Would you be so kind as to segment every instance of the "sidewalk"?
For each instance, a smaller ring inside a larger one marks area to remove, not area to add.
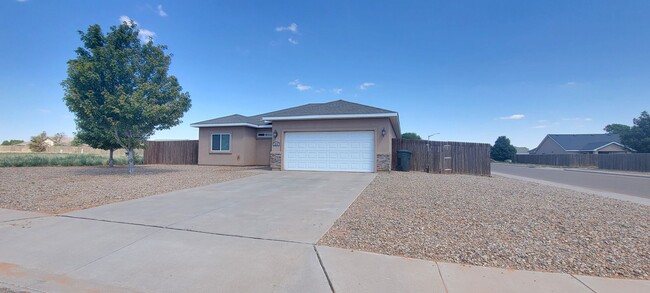
[[[547,292],[585,292],[590,293],[617,292],[650,292],[650,281],[605,278],[557,273],[527,271],[484,267],[420,260],[321,246],[317,247],[335,292],[446,292],[450,293],[473,292],[524,292],[528,293]]]

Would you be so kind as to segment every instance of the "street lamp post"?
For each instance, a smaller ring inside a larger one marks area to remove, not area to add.
[[[441,133],[433,133],[435,134],[428,135],[427,140],[427,163],[426,172],[429,173],[430,173],[430,162],[429,158],[430,148],[430,138]]]

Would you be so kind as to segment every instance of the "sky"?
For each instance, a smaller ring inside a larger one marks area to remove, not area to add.
[[[98,23],[105,32],[125,19],[135,20],[142,35],[168,47],[167,53],[173,54],[170,72],[190,94],[193,106],[183,117],[183,123],[170,129],[156,132],[152,139],[198,139],[198,131],[191,123],[233,114],[254,115],[309,103],[318,103],[342,99],[399,112],[402,132],[415,132],[424,138],[433,133],[432,140],[494,143],[498,136],[506,135],[515,146],[534,147],[549,133],[602,133],[605,125],[612,123],[632,124],[632,120],[650,107],[650,1],[375,1],[93,1],[1,0],[0,8],[0,140],[26,139],[41,132],[74,134],[74,117],[64,104],[61,83],[66,77],[67,61],[76,57],[74,50],[81,45],[78,32]]]

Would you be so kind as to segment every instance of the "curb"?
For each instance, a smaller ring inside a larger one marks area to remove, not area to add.
[[[576,172],[589,173],[602,174],[606,175],[623,176],[630,177],[645,178],[650,179],[650,175],[637,174],[633,173],[612,172],[609,171],[593,170],[573,169],[569,168],[565,168],[564,171]]]

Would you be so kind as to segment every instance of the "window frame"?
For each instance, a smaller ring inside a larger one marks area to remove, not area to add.
[[[231,153],[232,151],[232,134],[229,132],[217,132],[211,134],[210,147],[210,152],[213,153]],[[227,150],[222,150],[221,147],[222,140],[224,135],[228,135],[229,139],[229,149]],[[219,144],[220,150],[215,150],[213,144],[215,135],[219,135],[220,137]]]

